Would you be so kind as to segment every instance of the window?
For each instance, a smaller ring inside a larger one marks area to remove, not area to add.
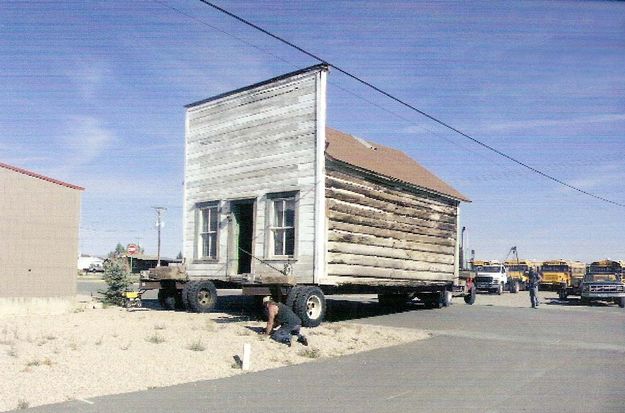
[[[218,215],[218,206],[216,205],[201,206],[199,207],[198,238],[198,258],[203,259],[217,259],[218,227],[219,222]]]
[[[294,194],[291,196],[283,196],[269,197],[270,212],[269,233],[271,247],[270,248],[271,254],[278,257],[282,256],[289,257],[293,257],[295,253],[295,233],[296,199]]]

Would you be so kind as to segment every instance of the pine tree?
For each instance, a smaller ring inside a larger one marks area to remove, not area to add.
[[[116,246],[115,250],[110,253],[109,252],[109,257],[117,257],[126,253],[126,249],[122,244],[118,242],[117,246]]]
[[[104,297],[103,301],[109,304],[120,305],[124,304],[122,294],[129,289],[132,283],[127,262],[123,257],[112,257],[105,261],[103,278],[108,286],[107,290],[103,292]]]

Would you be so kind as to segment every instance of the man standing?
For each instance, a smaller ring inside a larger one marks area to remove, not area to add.
[[[300,333],[301,323],[301,319],[288,307],[285,304],[274,301],[268,296],[263,298],[263,304],[267,310],[268,316],[268,321],[264,333],[271,336],[275,341],[291,346],[291,335],[297,335],[297,341],[301,343],[305,346],[309,345],[306,337]],[[274,331],[277,326],[278,328]]]
[[[531,302],[532,308],[537,308],[539,304],[538,297],[538,288],[539,284],[542,279],[539,273],[530,268],[528,274],[528,278],[529,286],[528,284],[530,298]]]

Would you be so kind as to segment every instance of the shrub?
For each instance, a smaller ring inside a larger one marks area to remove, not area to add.
[[[189,345],[187,348],[192,351],[203,351],[207,348],[205,346],[199,338],[198,340],[190,344]]]
[[[18,357],[18,353],[16,348],[13,346],[12,345],[8,351],[7,350],[7,355],[9,355],[11,357],[16,358]]]
[[[161,335],[157,333],[154,333],[154,334],[146,338],[146,341],[154,344],[158,344],[162,343],[166,341],[165,338]]]
[[[316,348],[308,348],[306,349],[300,350],[298,353],[300,356],[309,358],[314,359],[321,357],[321,353],[320,349]]]
[[[103,292],[104,297],[103,302],[109,304],[117,305],[119,306],[123,305],[123,299],[122,294],[129,289],[132,283],[127,263],[124,258],[116,257],[112,257],[104,262],[104,271],[103,278],[108,287],[106,291]]]

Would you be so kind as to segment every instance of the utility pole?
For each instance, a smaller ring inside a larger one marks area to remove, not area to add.
[[[157,217],[157,221],[156,223],[158,235],[157,252],[157,267],[160,267],[160,259],[161,239],[161,227],[163,226],[162,217],[162,213],[168,209],[164,207],[151,207],[156,210]]]
[[[465,256],[464,239],[464,235],[466,228],[464,225],[461,230],[460,255],[460,269],[464,269],[465,267],[465,263],[466,259]]]

